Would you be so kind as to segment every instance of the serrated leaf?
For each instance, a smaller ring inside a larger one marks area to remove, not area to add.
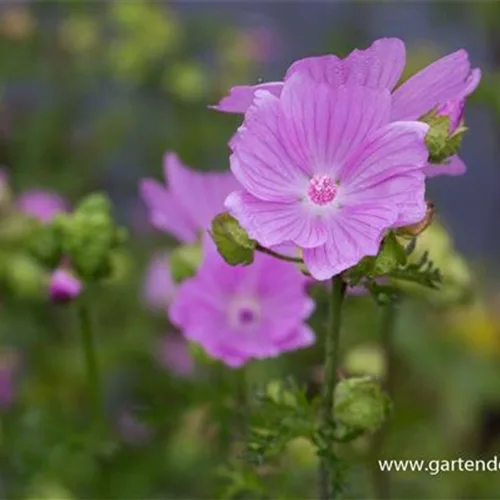
[[[257,243],[249,237],[245,230],[241,227],[238,221],[228,213],[222,213],[213,218],[210,235],[215,243],[220,254],[227,263],[231,265],[248,265],[252,263],[254,258],[254,253]]]
[[[381,249],[378,255],[376,256],[372,273],[373,276],[383,276],[399,266],[402,266],[406,264],[407,257],[404,249],[398,241],[394,233],[390,232],[384,239]]]

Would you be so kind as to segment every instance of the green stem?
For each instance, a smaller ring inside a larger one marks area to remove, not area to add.
[[[82,344],[87,374],[89,390],[92,400],[95,421],[99,423],[102,417],[101,398],[100,377],[92,329],[92,324],[90,311],[87,304],[81,298],[78,304],[78,312],[81,328],[82,340]]]
[[[393,399],[393,387],[395,379],[394,360],[394,334],[397,316],[397,303],[391,302],[383,306],[380,333],[381,341],[385,352],[386,362],[385,390],[389,398]],[[377,462],[381,459],[385,442],[387,437],[387,423],[386,422],[373,438],[371,454],[372,456],[372,475],[375,498],[388,500],[391,496],[390,475],[388,471],[381,471]]]
[[[303,259],[299,257],[292,257],[281,254],[270,249],[262,246],[258,243],[255,248],[259,252],[267,254],[281,260],[289,262],[299,263],[303,263]]]
[[[331,288],[329,326],[326,333],[325,346],[324,378],[322,390],[322,396],[320,410],[320,426],[326,431],[331,428],[334,423],[334,393],[336,384],[339,353],[339,345],[341,321],[341,310],[346,288],[345,284],[340,276],[332,277]],[[328,500],[337,493],[331,490],[332,480],[327,461],[323,460],[320,465],[320,499]],[[327,454],[331,456],[334,452],[333,443],[328,442]]]

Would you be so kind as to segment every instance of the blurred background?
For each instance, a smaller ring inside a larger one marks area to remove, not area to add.
[[[151,229],[138,195],[138,181],[145,177],[161,178],[163,153],[175,150],[188,165],[205,170],[228,169],[228,141],[241,118],[208,110],[232,85],[281,79],[290,63],[305,56],[327,53],[346,54],[355,48],[364,48],[378,37],[397,36],[407,44],[409,74],[448,53],[465,47],[474,66],[483,69],[483,82],[468,103],[466,118],[469,129],[461,154],[469,168],[465,176],[430,180],[429,193],[442,225],[431,228],[423,243],[444,273],[447,290],[438,296],[411,289],[400,307],[392,355],[394,412],[382,455],[400,459],[489,458],[500,452],[500,302],[499,272],[500,154],[500,2],[327,2],[301,2],[27,1],[0,2],[0,162],[2,166],[0,230],[0,497],[7,498],[53,499],[90,498],[314,498],[317,465],[309,442],[292,442],[279,465],[256,473],[266,489],[251,488],[254,473],[239,466],[229,430],[236,410],[232,399],[232,372],[206,359],[200,351],[188,346],[169,324],[163,307],[153,309],[144,296],[144,281],[151,258],[176,245],[172,239]],[[90,418],[85,407],[86,382],[74,309],[49,304],[46,275],[16,244],[24,197],[43,190],[70,208],[84,195],[97,190],[108,193],[118,221],[130,230],[130,241],[109,284],[96,292],[94,319],[98,329],[98,349],[105,387],[108,436],[97,456],[89,451],[85,432]],[[387,362],[379,346],[379,312],[369,297],[349,297],[342,345],[345,372],[383,375]],[[391,475],[393,498],[498,498],[500,473],[448,473],[435,475],[408,472]],[[250,383],[257,385],[292,375],[313,393],[317,390],[322,351],[320,341],[316,347],[249,366]],[[370,439],[364,439],[345,450],[353,481],[346,498],[372,498],[375,479],[370,466]]]

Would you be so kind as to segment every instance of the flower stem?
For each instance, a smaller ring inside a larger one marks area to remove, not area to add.
[[[285,255],[281,254],[270,249],[262,246],[258,243],[255,248],[258,251],[272,256],[278,259],[289,262],[302,263],[303,263],[303,259],[299,257],[292,257]]]
[[[334,423],[334,394],[337,377],[341,320],[341,310],[346,288],[345,284],[340,276],[336,276],[332,278],[331,287],[329,327],[326,333],[325,346],[324,378],[322,390],[322,396],[320,410],[320,427],[326,431],[332,427]],[[330,476],[327,460],[323,459],[320,465],[320,499],[328,500],[337,493],[331,490],[331,486],[334,482]],[[327,455],[331,456],[334,452],[333,443],[329,440],[327,444]]]
[[[386,372],[385,391],[391,400],[393,396],[393,387],[395,379],[394,360],[394,334],[397,315],[397,303],[391,302],[383,306],[380,333],[381,341],[384,349],[386,360]],[[374,435],[371,449],[372,461],[372,476],[374,492],[374,498],[379,499],[390,499],[391,494],[390,489],[390,476],[388,471],[381,471],[378,462],[381,458],[384,446],[387,436],[387,423],[385,423],[381,429]]]
[[[86,302],[82,298],[78,302],[78,313],[80,322],[82,339],[82,344],[87,374],[89,390],[91,395],[95,421],[99,423],[102,417],[101,406],[100,376],[93,336],[91,316],[89,308]]]

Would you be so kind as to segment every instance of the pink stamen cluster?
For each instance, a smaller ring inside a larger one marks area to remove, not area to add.
[[[307,194],[309,198],[314,204],[322,206],[327,204],[334,200],[337,193],[337,185],[330,176],[317,174],[312,177],[307,190]]]

